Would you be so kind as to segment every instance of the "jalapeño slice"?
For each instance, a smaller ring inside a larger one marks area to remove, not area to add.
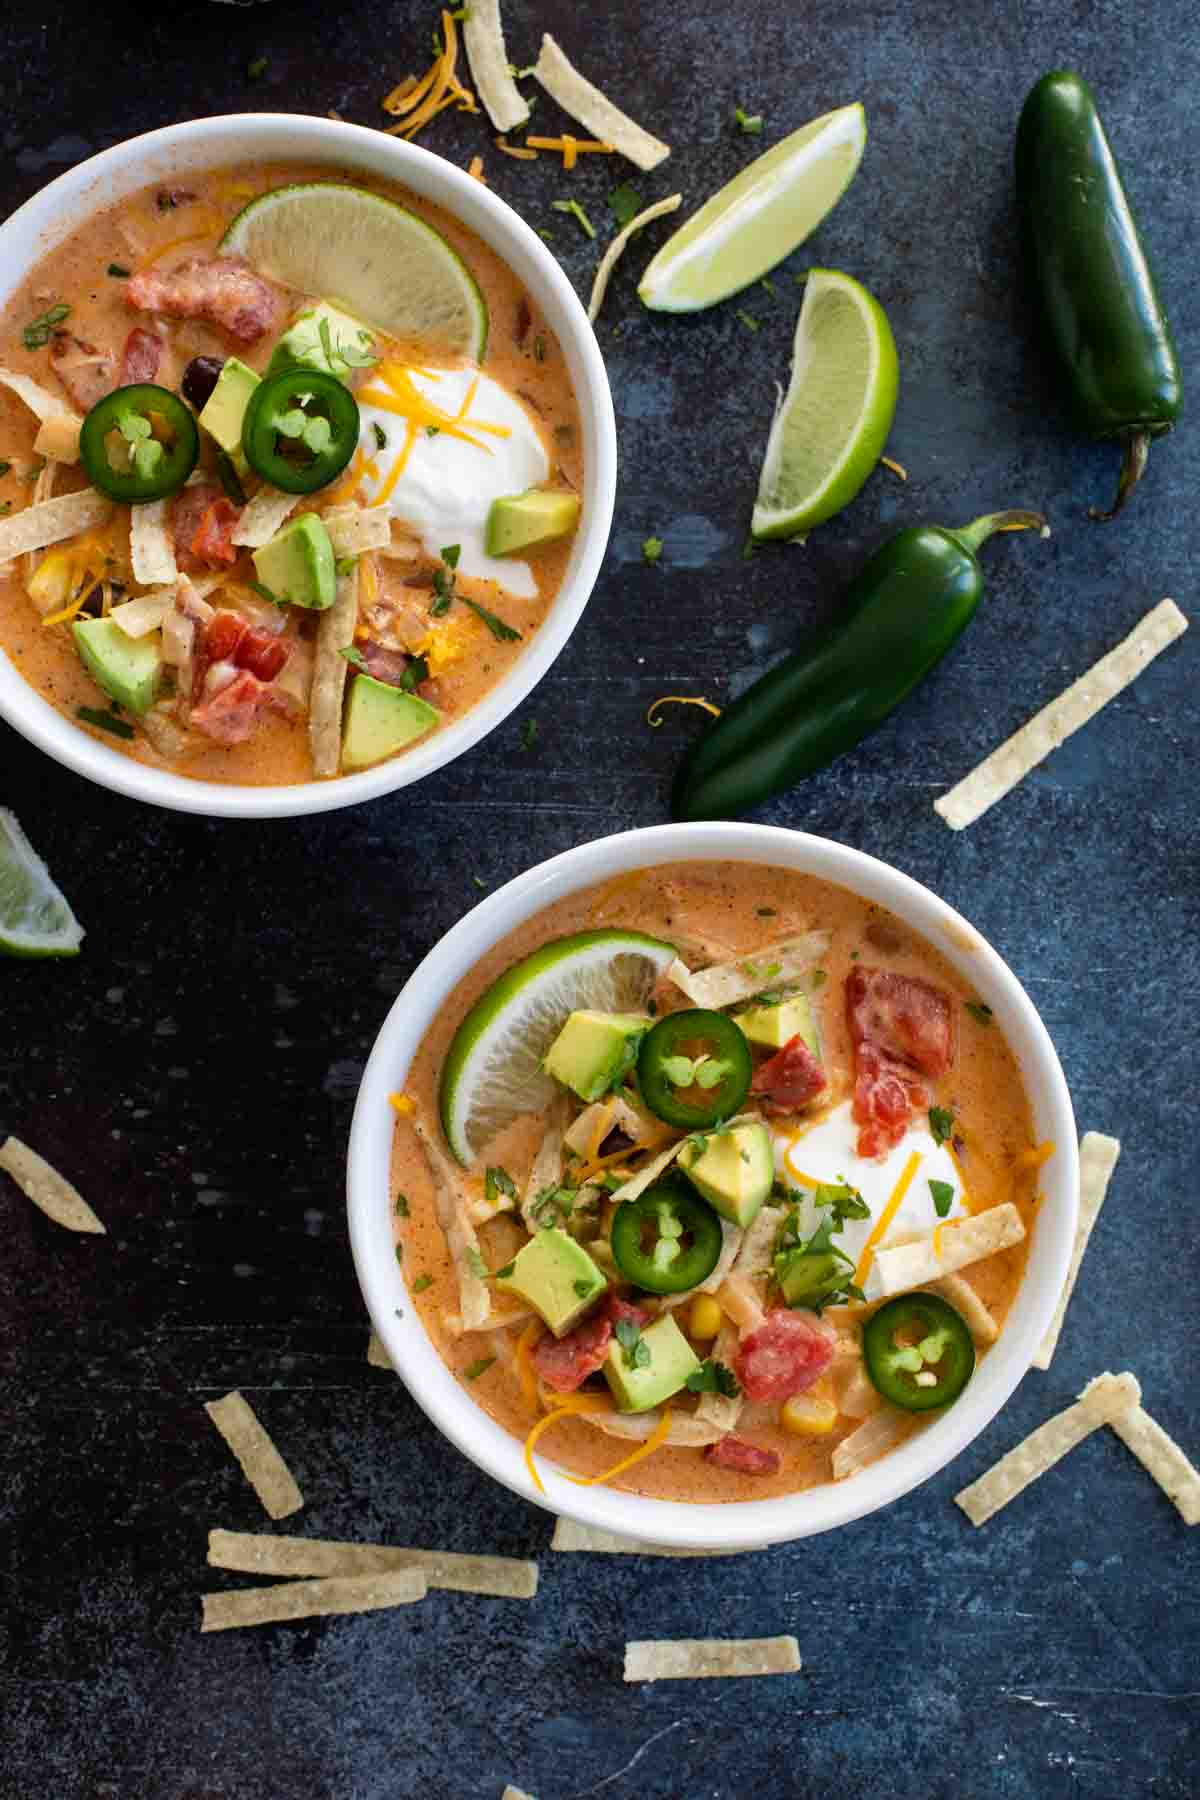
[[[863,1333],[863,1356],[869,1377],[884,1399],[908,1411],[921,1412],[946,1406],[958,1397],[975,1369],[975,1348],[969,1329],[960,1314],[940,1297],[925,1292],[901,1295],[885,1304],[868,1320]]]
[[[635,1199],[621,1203],[614,1216],[611,1231],[611,1253],[621,1273],[639,1288],[658,1294],[683,1292],[703,1282],[716,1265],[724,1239],[717,1214],[691,1190],[668,1180],[654,1184]]]
[[[252,394],[243,418],[242,448],[248,462],[258,475],[286,493],[310,493],[330,483],[348,464],[358,444],[360,428],[359,409],[352,392],[330,374],[307,368],[296,368],[261,381]]]
[[[750,1047],[738,1025],[720,1013],[703,1009],[685,1009],[659,1020],[642,1041],[638,1058],[638,1083],[645,1103],[657,1117],[682,1130],[706,1129],[738,1112],[749,1090],[753,1069]]]
[[[130,505],[164,498],[182,487],[195,466],[200,448],[197,427],[191,412],[176,394],[154,383],[121,386],[100,400],[86,415],[80,431],[80,457],[92,485],[113,499]]]

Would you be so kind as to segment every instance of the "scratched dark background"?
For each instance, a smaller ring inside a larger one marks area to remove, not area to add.
[[[932,813],[932,798],[1116,641],[1166,592],[1194,609],[1200,444],[1192,421],[1154,452],[1144,490],[1118,525],[1089,525],[1085,505],[1109,497],[1116,454],[1074,439],[1035,349],[1015,246],[1010,150],[1022,96],[1047,66],[1077,65],[1097,89],[1191,369],[1200,327],[1194,275],[1200,20],[1192,4],[810,3],[790,10],[752,0],[684,11],[507,0],[510,52],[532,62],[542,26],[676,151],[650,178],[589,158],[575,172],[502,159],[482,121],[444,116],[423,140],[461,163],[482,150],[492,185],[540,227],[583,291],[597,252],[549,202],[570,192],[600,221],[615,178],[695,204],[784,132],[845,100],[865,101],[872,140],[849,196],[764,290],[690,321],[643,314],[633,291],[648,245],[621,268],[600,327],[619,418],[621,481],[611,552],[585,621],[522,715],[419,789],[337,815],[252,826],[163,814],[108,795],[60,769],[0,724],[0,788],[63,883],[89,933],[77,963],[4,967],[0,1119],[76,1177],[111,1229],[105,1239],[63,1235],[4,1186],[0,1267],[0,1793],[4,1800],[493,1800],[508,1779],[547,1800],[768,1795],[1023,1800],[1197,1793],[1200,1544],[1117,1440],[1099,1433],[978,1534],[950,1496],[1103,1368],[1134,1368],[1154,1414],[1197,1456],[1194,1026],[1199,995],[1194,633],[979,825],[955,836]],[[899,1505],[830,1537],[729,1561],[649,1562],[549,1556],[550,1519],[492,1484],[438,1437],[395,1378],[369,1368],[341,1201],[343,1152],[356,1084],[376,1028],[411,966],[487,887],[591,836],[664,819],[669,775],[696,721],[681,713],[652,733],[643,711],[664,690],[728,696],[831,607],[857,564],[895,528],[1022,503],[1046,508],[1053,540],[1004,539],[987,550],[990,592],[963,645],[871,742],[761,815],[862,846],[926,881],[978,923],[1027,984],[1060,1048],[1081,1125],[1121,1136],[1125,1150],[1052,1371],[1030,1374],[1003,1414],[954,1466]],[[368,0],[162,7],[68,4],[8,11],[0,203],[9,210],[74,161],[137,131],[206,113],[270,107],[380,123],[380,95],[427,59],[433,8]],[[539,1556],[542,1590],[533,1604],[442,1593],[394,1614],[200,1637],[200,1591],[208,1527],[262,1528],[265,1517],[200,1408],[234,1385],[250,1395],[302,1483],[304,1532]],[[896,330],[903,379],[891,450],[911,471],[906,487],[884,472],[807,546],[741,557],[776,379],[785,380],[802,270],[811,262],[851,270],[879,295]],[[783,1633],[799,1637],[806,1668],[787,1680],[625,1688],[620,1659],[626,1636]],[[767,118],[759,141],[736,132],[736,104]],[[666,542],[660,567],[639,559],[648,534]]]

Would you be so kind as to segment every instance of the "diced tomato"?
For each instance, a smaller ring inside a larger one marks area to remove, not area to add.
[[[559,1341],[545,1336],[534,1349],[532,1361],[546,1385],[560,1392],[573,1392],[602,1366],[617,1322],[630,1322],[641,1326],[649,1322],[650,1313],[611,1295],[605,1305]]]
[[[705,1459],[716,1466],[751,1475],[769,1475],[777,1473],[782,1465],[782,1459],[777,1451],[762,1449],[734,1435],[728,1435],[706,1449]]]
[[[213,567],[230,566],[237,561],[239,552],[232,542],[232,532],[240,516],[238,508],[223,494],[208,505],[188,546],[191,555],[201,562]]]
[[[220,488],[205,484],[183,487],[176,496],[171,507],[171,528],[178,566],[189,573],[198,572],[206,566],[192,555],[190,546],[208,508],[222,497]]]
[[[238,650],[247,629],[244,621],[235,613],[226,609],[216,610],[204,633],[204,652],[208,662],[236,660]]]
[[[163,350],[163,341],[157,334],[140,327],[135,327],[129,334],[124,345],[119,374],[119,386],[153,383],[156,379]]]
[[[235,654],[235,660],[239,667],[248,670],[265,683],[273,681],[282,670],[288,659],[288,646],[279,638],[257,628],[247,627]]]
[[[766,1319],[743,1339],[735,1356],[735,1370],[746,1396],[753,1401],[782,1401],[811,1387],[822,1376],[834,1357],[834,1333],[822,1325],[816,1315],[803,1310],[776,1308],[767,1314]]]
[[[954,1061],[953,1011],[948,994],[922,978],[859,965],[851,971],[846,983],[846,1009],[855,1062],[854,1118],[860,1126],[857,1153],[868,1158],[885,1153],[900,1141],[914,1111],[928,1108],[931,1096],[922,1076],[935,1080],[945,1075]]]
[[[189,722],[191,726],[217,743],[227,747],[246,741],[253,734],[266,686],[248,671],[242,671],[212,698],[191,711]]]
[[[756,1070],[751,1085],[750,1093],[761,1099],[765,1110],[771,1113],[793,1113],[802,1109],[824,1092],[828,1084],[824,1071],[801,1035],[797,1034]]]

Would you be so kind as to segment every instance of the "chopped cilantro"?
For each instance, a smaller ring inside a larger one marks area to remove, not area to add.
[[[489,1272],[482,1256],[478,1250],[472,1246],[467,1246],[464,1252],[464,1259],[469,1269],[477,1278],[484,1280],[488,1278]]]
[[[120,279],[128,279],[131,274],[131,270],[124,266],[115,262],[111,262],[107,267],[107,273],[109,277]]]
[[[510,62],[508,65],[509,72],[514,80],[518,80],[527,78],[533,75],[535,70],[535,65],[529,65],[523,68],[520,68]]]
[[[856,949],[850,952],[850,960],[859,960],[861,952]]]
[[[554,1225],[558,1217],[568,1219],[574,1210],[579,1190],[569,1187],[550,1184],[539,1191],[533,1203],[532,1214],[540,1229],[546,1229]]]
[[[930,1107],[928,1116],[931,1134],[938,1146],[944,1143],[953,1136],[955,1122],[953,1113],[948,1108]]]
[[[513,1275],[515,1268],[515,1259],[502,1267],[494,1271],[493,1279],[507,1279]]]
[[[439,435],[441,428],[436,423],[425,427],[427,437],[432,438]]]
[[[618,1320],[614,1329],[615,1335],[622,1349],[626,1365],[630,1370],[649,1366],[651,1361],[650,1350],[642,1338],[640,1328],[633,1320]]]
[[[758,319],[743,309],[738,309],[735,315],[745,328],[756,333],[760,328]]]
[[[488,1166],[485,1172],[485,1199],[492,1204],[500,1195],[512,1200],[517,1199],[517,1187],[508,1173],[502,1166]]]
[[[410,656],[408,663],[397,684],[402,692],[413,692],[420,684],[428,679],[430,673],[427,660],[423,655]]]
[[[433,1277],[426,1273],[416,1278],[410,1285],[410,1292],[414,1294],[420,1293],[428,1289],[433,1284]]]
[[[398,1242],[394,1245],[395,1253],[395,1257],[398,1264],[402,1264],[404,1253],[404,1245]]]
[[[743,134],[756,136],[762,133],[764,120],[762,115],[748,115],[741,106],[736,106],[734,115],[736,123]]]
[[[226,496],[235,506],[242,507],[246,505],[247,497],[236,467],[227,452],[220,450],[216,459],[216,471],[222,488]]]
[[[9,498],[0,503],[0,518],[8,516],[12,510],[13,502]]]
[[[710,1358],[701,1363],[701,1367],[688,1376],[686,1384],[689,1391],[696,1393],[715,1393],[731,1399],[737,1398],[742,1390],[732,1370],[722,1362]]]
[[[651,536],[644,539],[641,547],[643,559],[646,564],[651,565],[658,563],[661,558],[665,542],[660,538]]]
[[[486,1372],[497,1360],[495,1355],[489,1355],[477,1359],[470,1363],[463,1371],[464,1379],[473,1382]]]
[[[619,228],[625,228],[642,209],[641,196],[627,183],[622,183],[608,195],[608,202]]]
[[[375,421],[372,426],[376,444],[378,449],[382,450],[386,448],[388,443],[387,434],[379,423]]]
[[[827,972],[823,969],[820,968],[813,970],[810,979],[810,989],[815,992],[825,985],[828,979]]]
[[[595,240],[597,233],[586,212],[576,199],[558,200],[551,203],[553,209],[570,215],[575,218],[589,239]]]
[[[117,717],[112,710],[102,710],[81,706],[76,709],[76,716],[82,721],[125,740],[131,740],[135,737],[134,729],[125,721]]]
[[[247,66],[246,73],[249,80],[254,81],[261,80],[266,73],[269,65],[268,60],[265,56],[260,56],[250,62]]]
[[[965,1002],[965,1009],[980,1026],[988,1026],[993,1021],[993,1010],[985,1003],[975,1000]]]
[[[544,363],[546,359],[546,338],[541,334],[536,334],[533,340],[533,351],[535,360],[540,363]]]
[[[553,242],[553,232],[547,228],[538,228],[538,235],[546,242]]]
[[[365,673],[369,673],[368,666],[360,650],[354,644],[340,648],[338,654],[355,668]]]
[[[461,555],[461,545],[457,544],[443,547],[440,552],[441,558],[446,567],[453,571],[457,569]]]
[[[351,574],[357,566],[358,560],[357,554],[335,560],[335,573],[339,578],[343,578]]]
[[[777,909],[766,907],[756,908],[756,916],[765,918],[777,916]]]
[[[394,1211],[397,1216],[406,1218],[410,1216],[410,1206],[407,1196],[402,1192],[398,1192],[394,1204]]]
[[[742,550],[742,558],[745,562],[751,560],[757,552],[758,546],[752,537],[748,537],[745,541]]]
[[[32,351],[44,347],[48,344],[54,329],[70,316],[71,308],[67,303],[58,302],[23,328],[22,337],[25,348]]]
[[[472,875],[472,881],[474,886],[481,891],[486,891],[487,884],[477,875]]]
[[[955,1197],[952,1184],[930,1178],[929,1185],[937,1216],[944,1219],[949,1213]]]
[[[522,640],[522,634],[479,603],[465,596],[459,596],[463,604],[478,616],[498,641],[513,642]]]
[[[277,595],[268,586],[257,580],[250,580],[247,584],[258,596],[276,607],[280,607],[287,603],[284,599]]]
[[[520,737],[520,746],[523,751],[530,751],[534,747],[538,734],[538,724],[536,718],[527,718],[522,725]]]

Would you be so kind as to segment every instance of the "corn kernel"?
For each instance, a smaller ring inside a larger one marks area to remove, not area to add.
[[[780,1422],[784,1429],[797,1436],[815,1436],[826,1435],[833,1430],[838,1414],[833,1402],[808,1394],[799,1394],[790,1398],[781,1409]]]
[[[710,1340],[716,1337],[722,1327],[723,1317],[719,1304],[713,1297],[706,1295],[699,1295],[692,1301],[689,1314],[689,1332],[693,1339],[700,1340]]]

